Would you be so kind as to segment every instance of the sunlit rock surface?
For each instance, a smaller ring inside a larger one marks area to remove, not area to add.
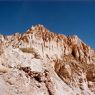
[[[0,34],[0,95],[95,95],[95,51],[89,46],[88,46],[77,37],[76,35],[72,36],[66,36],[61,34],[57,34],[53,32],[51,32],[42,25],[38,24],[40,25],[33,26],[24,33],[20,34],[21,33],[16,33],[12,35],[5,36]]]

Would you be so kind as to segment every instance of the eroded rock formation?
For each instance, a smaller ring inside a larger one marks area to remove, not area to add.
[[[88,46],[75,35],[73,36],[66,36],[61,34],[57,34],[53,32],[51,32],[42,25],[39,24],[29,29],[24,33],[20,34],[21,33],[16,33],[13,35],[6,36],[2,35],[0,35],[0,95],[95,95],[95,51],[89,46]]]

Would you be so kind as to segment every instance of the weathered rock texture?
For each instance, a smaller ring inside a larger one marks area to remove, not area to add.
[[[0,95],[95,95],[95,51],[83,42],[76,36],[67,36],[51,32],[45,28],[44,27],[43,25],[35,25],[37,26],[31,28],[24,33],[22,34],[16,33],[13,35],[6,36],[0,35]]]

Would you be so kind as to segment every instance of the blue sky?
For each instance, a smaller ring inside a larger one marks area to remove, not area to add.
[[[54,32],[55,32],[67,35],[77,35],[86,43],[92,47],[95,48],[95,2],[93,1],[74,1],[70,0],[66,1],[47,1],[41,1],[35,0],[37,1],[0,1],[0,33],[3,34],[12,34],[16,32],[24,32],[33,25],[40,24],[42,24],[50,30]]]

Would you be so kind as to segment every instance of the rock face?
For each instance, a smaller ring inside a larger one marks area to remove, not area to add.
[[[42,25],[36,25],[28,30],[24,33],[22,34],[16,33],[13,35],[6,36],[2,35],[0,35],[0,95],[95,95],[95,51],[79,39],[76,35],[72,36],[67,36],[60,34],[58,34],[51,32]]]

